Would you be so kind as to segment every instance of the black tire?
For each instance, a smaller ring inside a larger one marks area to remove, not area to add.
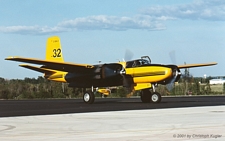
[[[95,100],[95,96],[93,92],[89,91],[86,91],[83,95],[83,101],[88,104],[92,104]]]
[[[144,89],[142,90],[141,91],[141,101],[144,103],[149,103],[151,100],[151,91],[150,93],[149,89]]]
[[[161,96],[158,92],[154,92],[151,96],[151,102],[154,103],[160,103],[161,101]]]

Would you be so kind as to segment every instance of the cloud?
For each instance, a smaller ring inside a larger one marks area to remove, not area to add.
[[[192,3],[188,4],[177,5],[157,6],[152,6],[148,8],[144,9],[138,14],[131,17],[124,16],[120,17],[116,16],[98,15],[85,17],[81,17],[69,20],[62,21],[58,23],[54,27],[44,26],[22,26],[18,25],[12,26],[0,26],[0,32],[4,33],[17,34],[41,35],[46,34],[53,34],[57,33],[74,31],[81,30],[106,30],[115,31],[138,30],[145,30],[149,31],[154,30],[162,30],[166,29],[164,22],[171,20],[178,20],[182,19],[195,20],[220,21],[225,21],[225,0],[210,0],[206,1],[198,0]]]
[[[53,28],[46,26],[42,27],[38,26],[0,26],[0,32],[6,33],[19,34],[25,35],[28,34],[34,35],[47,34],[61,32],[66,31],[66,30],[59,27],[51,27]]]
[[[131,29],[155,30],[161,30],[165,29],[165,26],[159,22],[152,18],[148,16],[142,16],[142,15],[131,17],[122,17],[112,16],[101,15],[97,16],[93,16],[77,18],[76,19],[63,21],[59,23],[54,27],[50,27],[46,26],[43,27],[39,26],[1,26],[0,28],[0,32],[6,33],[23,34],[31,34],[35,35],[50,34],[62,32],[66,32],[76,30],[104,30],[119,31],[123,31]]]
[[[211,0],[207,1],[197,0],[190,4],[177,5],[167,6],[155,6],[144,9],[141,13],[145,15],[146,15],[154,17],[165,17],[169,19],[179,19],[198,20],[217,21],[224,21],[225,19],[225,1],[221,0]]]
[[[100,15],[98,16],[94,16],[79,18],[77,18],[73,20],[64,21],[58,24],[60,25],[57,26],[68,29],[83,30],[117,30],[121,31],[125,30],[134,29],[155,30],[161,30],[166,28],[161,24],[157,22],[155,22],[152,18],[148,16],[144,16],[126,17],[120,17],[112,16]]]

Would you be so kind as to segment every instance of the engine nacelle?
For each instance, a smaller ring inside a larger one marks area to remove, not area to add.
[[[79,72],[81,71],[73,72],[69,72],[65,77],[67,81],[67,82],[78,81],[83,81],[85,79],[90,81],[91,80],[97,80],[110,78],[115,77],[121,76],[120,73],[120,72],[123,68],[124,67],[120,64],[115,63],[111,64],[107,64],[97,65],[93,68],[89,70],[87,71],[89,72]]]
[[[124,67],[120,64],[119,64],[113,63],[115,64],[105,64],[102,66],[101,73],[101,78],[104,79],[120,75],[120,73],[123,68]]]

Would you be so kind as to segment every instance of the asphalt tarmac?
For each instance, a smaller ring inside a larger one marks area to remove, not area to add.
[[[95,103],[90,105],[83,102],[82,99],[62,99],[40,100],[0,100],[0,117],[8,117],[23,116],[44,115],[61,114],[84,113],[92,112],[115,111],[133,110],[152,109],[160,109],[175,108],[188,107],[211,106],[216,106],[225,105],[225,96],[188,96],[186,97],[163,97],[162,102],[157,104],[151,103],[142,103],[140,98],[100,98],[95,100]]]

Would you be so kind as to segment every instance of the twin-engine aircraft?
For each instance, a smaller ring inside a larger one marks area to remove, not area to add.
[[[30,58],[16,57],[9,57],[4,60],[16,61],[34,64],[42,66],[33,66],[25,64],[22,64],[19,66],[29,69],[43,73],[45,78],[49,80],[60,82],[65,82],[69,84],[69,87],[86,88],[92,88],[92,91],[86,91],[83,95],[83,100],[85,103],[92,104],[96,98],[93,91],[95,87],[100,87],[123,86],[131,90],[141,90],[141,101],[145,103],[151,102],[155,103],[159,103],[161,100],[161,96],[156,90],[156,85],[161,84],[165,85],[168,84],[173,83],[179,80],[181,75],[180,69],[207,66],[216,65],[217,63],[194,64],[182,65],[172,65],[152,64],[151,60],[148,56],[144,56],[140,59],[130,61],[126,62],[112,63],[92,65],[86,64],[79,64],[64,62],[63,57],[62,50],[59,37],[55,36],[48,38],[47,42],[46,53],[46,59],[44,60]]]

